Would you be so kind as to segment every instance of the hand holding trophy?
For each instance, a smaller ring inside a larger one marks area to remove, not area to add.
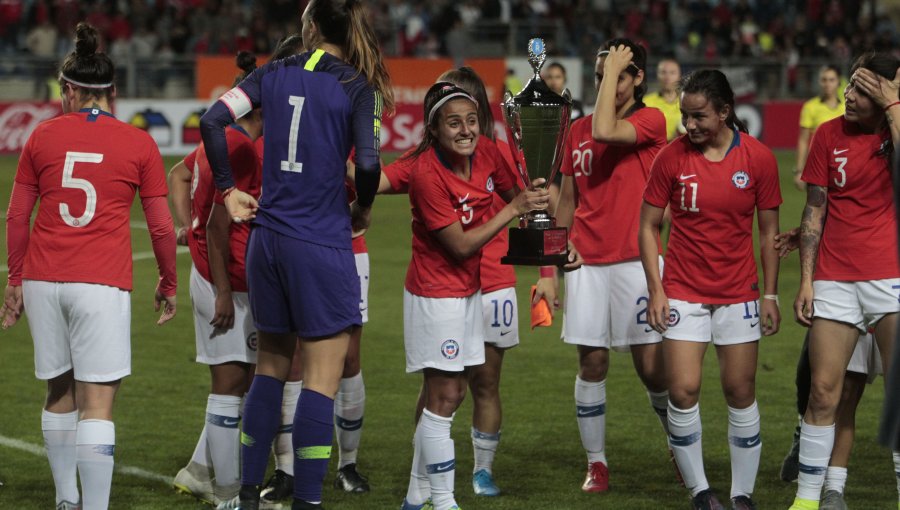
[[[562,95],[553,92],[540,77],[540,71],[547,57],[543,39],[535,38],[529,41],[529,60],[534,74],[520,93],[515,96],[507,93],[501,106],[506,123],[509,145],[516,154],[516,161],[524,161],[524,168],[520,163],[517,168],[523,187],[531,190],[533,179],[544,178],[543,187],[549,187],[560,168],[570,121],[572,102],[569,91],[565,90]],[[531,211],[520,219],[519,228],[510,228],[508,255],[501,259],[502,264],[533,265],[562,265],[568,263],[567,232],[566,227],[556,227],[555,219],[546,211]]]

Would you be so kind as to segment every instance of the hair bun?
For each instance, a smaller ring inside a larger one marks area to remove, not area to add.
[[[256,62],[257,60],[256,56],[246,51],[240,51],[236,57],[236,65],[246,74],[248,74],[257,68]]]
[[[85,57],[89,57],[93,55],[97,52],[99,35],[98,31],[91,25],[85,22],[79,22],[75,31],[75,52],[76,56],[81,58]]]

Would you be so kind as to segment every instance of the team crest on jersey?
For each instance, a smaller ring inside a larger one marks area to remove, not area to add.
[[[441,352],[444,357],[449,360],[457,359],[459,352],[459,345],[457,341],[452,339],[448,339],[442,343],[441,348]]]
[[[258,344],[257,333],[254,331],[249,334],[246,339],[246,344],[249,349],[253,351],[257,351]]]
[[[489,193],[493,193],[494,191],[494,183],[492,177],[488,177],[486,185],[486,189]]]
[[[670,308],[668,319],[668,326],[671,327],[677,325],[680,321],[680,314],[676,308]]]
[[[740,189],[744,189],[748,186],[750,182],[750,178],[748,174],[743,170],[739,170],[733,174],[732,178],[732,182],[736,188]]]

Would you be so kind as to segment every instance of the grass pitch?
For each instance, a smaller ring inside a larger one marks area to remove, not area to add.
[[[610,491],[603,495],[585,495],[579,489],[587,465],[574,416],[573,385],[578,364],[575,349],[559,341],[560,314],[552,327],[528,331],[527,308],[522,306],[521,345],[507,354],[501,389],[504,405],[503,439],[496,458],[495,477],[504,494],[494,499],[475,498],[469,485],[473,454],[469,437],[471,408],[468,398],[457,414],[453,430],[457,455],[457,498],[464,509],[689,509],[688,492],[676,484],[660,426],[627,355],[613,353],[607,386],[607,452],[611,470]],[[117,468],[113,485],[111,508],[141,510],[210,508],[177,493],[164,481],[188,462],[202,427],[209,384],[208,368],[193,362],[195,352],[188,290],[189,254],[178,256],[179,279],[178,317],[163,327],[156,326],[152,303],[157,268],[152,257],[134,262],[133,323],[133,375],[124,381],[116,406]],[[412,454],[413,410],[421,376],[405,374],[402,332],[402,287],[410,249],[409,206],[406,196],[378,197],[368,238],[371,259],[370,318],[363,335],[363,364],[368,398],[359,460],[360,470],[370,478],[372,493],[348,496],[331,488],[334,465],[326,478],[325,505],[331,509],[397,509],[405,494]],[[0,482],[0,509],[46,509],[54,507],[53,484],[46,458],[41,455],[40,413],[46,387],[33,376],[33,346],[25,322],[0,334]],[[798,285],[799,266],[796,253],[782,263],[780,282],[783,322],[779,334],[761,341],[756,394],[762,414],[763,455],[754,497],[761,509],[785,509],[791,504],[796,485],[780,482],[777,474],[795,425],[794,370],[804,332],[792,319],[791,305]],[[857,415],[857,439],[849,471],[846,498],[851,508],[896,509],[897,495],[890,453],[874,442],[883,394],[880,378],[868,388]],[[727,415],[714,354],[708,352],[701,403],[707,476],[723,498],[727,497],[731,479],[727,440]],[[791,185],[792,152],[777,153],[782,173],[782,229],[798,226],[804,197]],[[0,196],[8,198],[18,159],[0,156]],[[519,268],[518,303],[528,303],[527,291],[537,276],[534,268]],[[133,229],[134,252],[151,251],[147,230]],[[140,206],[135,206],[132,219],[143,222]]]

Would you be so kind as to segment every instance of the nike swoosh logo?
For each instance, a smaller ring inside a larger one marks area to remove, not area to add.
[[[577,416],[586,416],[592,413],[593,412],[592,410],[588,410],[584,411],[580,409],[578,409],[577,412]]]
[[[579,143],[578,147],[580,148],[585,145],[591,142],[589,141],[584,141],[580,143]]]
[[[504,331],[506,332],[501,331],[500,336],[504,336],[512,332],[511,330],[507,331]]]
[[[759,323],[759,321],[755,321],[757,322],[752,322],[751,324],[751,328],[752,328],[756,327]]]
[[[746,443],[747,447],[753,447],[760,443],[761,439],[758,437]]]
[[[367,306],[366,308],[360,308],[360,312],[366,311],[367,310]]]
[[[648,333],[653,331],[653,328],[648,327],[643,330],[645,331],[643,332]]]
[[[240,418],[227,418],[223,420],[223,425],[227,427],[235,426],[236,425],[240,422]]]
[[[842,150],[834,149],[833,152],[834,155],[838,155],[846,152],[850,149],[847,148]]]
[[[687,175],[681,174],[679,177],[680,180],[685,180],[689,178],[694,177],[697,175],[695,174]]]

